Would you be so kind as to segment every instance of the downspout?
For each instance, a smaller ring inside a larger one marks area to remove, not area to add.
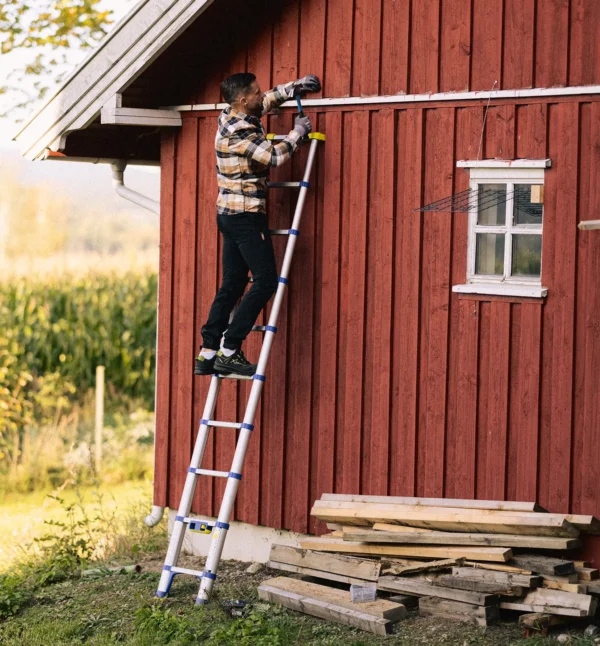
[[[117,194],[141,207],[151,211],[160,216],[160,203],[125,186],[124,181],[124,173],[127,166],[127,161],[123,160],[119,160],[111,164],[113,179],[113,184]]]
[[[124,185],[124,173],[128,163],[124,160],[119,160],[111,163],[113,182],[117,194],[141,207],[160,215],[160,202],[147,197],[129,188]],[[154,527],[162,520],[164,513],[165,507],[153,505],[150,514],[145,517],[144,521],[147,527]]]

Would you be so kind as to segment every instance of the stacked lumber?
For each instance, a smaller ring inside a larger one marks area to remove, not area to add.
[[[535,626],[547,627],[575,618],[592,616],[596,613],[600,591],[599,571],[588,562],[573,560],[583,533],[600,533],[600,523],[595,517],[549,513],[535,503],[324,494],[314,505],[311,515],[327,524],[331,532],[323,536],[301,540],[297,548],[273,544],[269,563],[271,568],[309,579],[312,583],[294,578],[278,577],[259,587],[260,597],[309,614],[387,635],[393,628],[393,623],[406,617],[406,606],[418,605],[419,614],[469,622],[481,626],[489,626],[505,610],[522,612],[523,627],[533,630]],[[348,586],[376,587],[379,599],[365,603],[353,603]]]

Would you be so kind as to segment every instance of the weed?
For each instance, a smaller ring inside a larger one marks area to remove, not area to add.
[[[142,636],[152,636],[156,643],[170,643],[174,641],[183,646],[185,644],[197,643],[197,635],[195,631],[187,620],[173,613],[172,609],[166,609],[158,602],[150,606],[146,606],[137,610],[135,614],[135,628],[137,633]]]
[[[30,589],[24,586],[22,577],[12,574],[0,575],[0,619],[16,615],[21,609],[29,603],[33,595]]]

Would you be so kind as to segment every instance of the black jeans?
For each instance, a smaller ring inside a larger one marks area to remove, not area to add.
[[[247,212],[234,215],[217,215],[217,225],[223,237],[223,281],[210,310],[208,320],[202,329],[203,343],[204,348],[216,350],[220,348],[221,338],[225,332],[223,344],[225,348],[234,350],[239,348],[251,330],[260,313],[277,289],[278,277],[272,243],[267,224],[267,215]],[[242,296],[248,283],[248,271],[251,272],[254,281],[250,289],[242,301],[230,325],[229,317],[237,302]]]

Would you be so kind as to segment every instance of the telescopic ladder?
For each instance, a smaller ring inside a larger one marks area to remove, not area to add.
[[[157,592],[159,598],[167,596],[175,575],[184,574],[196,576],[201,582],[196,604],[207,603],[216,578],[222,552],[229,527],[229,523],[241,478],[243,466],[250,438],[254,429],[254,419],[266,377],[265,373],[277,327],[278,317],[284,296],[301,220],[304,205],[309,188],[309,182],[319,142],[326,140],[322,133],[311,133],[309,154],[303,180],[299,182],[275,182],[269,184],[269,188],[300,188],[299,194],[291,229],[270,231],[275,235],[289,235],[277,289],[267,326],[255,326],[253,330],[265,333],[256,373],[253,377],[213,374],[180,503],[173,527],[172,533]],[[242,423],[213,420],[213,416],[221,383],[224,378],[235,379],[252,379],[253,383]],[[227,481],[217,521],[193,519],[189,516],[197,482],[200,476],[223,478]],[[230,471],[215,471],[200,468],[202,463],[210,431],[215,428],[240,430]],[[197,571],[177,566],[186,529],[212,535],[204,571]],[[283,136],[267,135],[269,139],[282,140]]]

